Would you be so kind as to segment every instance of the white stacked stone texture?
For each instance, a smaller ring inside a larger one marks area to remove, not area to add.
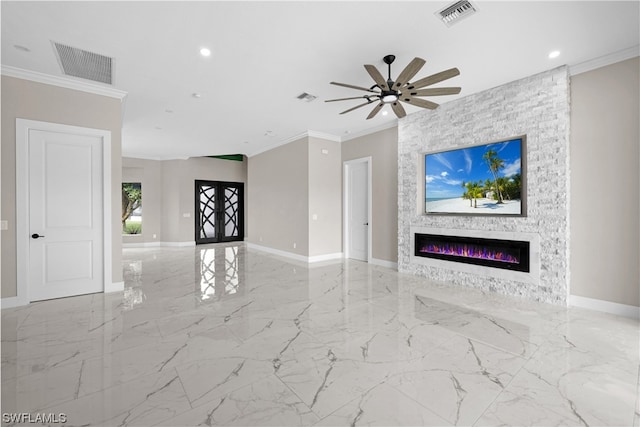
[[[438,109],[414,113],[399,121],[398,165],[399,173],[398,206],[398,271],[429,278],[435,281],[463,285],[544,302],[566,305],[569,293],[569,151],[570,114],[569,76],[567,67],[561,67],[440,105]],[[421,171],[425,153],[435,151],[459,148],[507,139],[526,134],[526,160],[525,164],[527,208],[525,217],[493,216],[445,216],[424,214],[424,200],[417,200],[425,181]],[[424,227],[450,229],[538,233],[540,240],[540,283],[533,284],[459,271],[423,265],[411,261],[410,227]]]

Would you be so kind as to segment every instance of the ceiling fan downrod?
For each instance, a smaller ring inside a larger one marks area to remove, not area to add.
[[[388,75],[387,84],[388,90],[384,90],[381,88],[382,92],[380,98],[381,102],[386,103],[392,103],[398,100],[399,96],[398,91],[392,89],[394,85],[394,82],[391,77],[391,65],[395,59],[395,55],[387,55],[382,59],[388,66]]]
[[[395,55],[385,55],[387,56],[383,57],[383,61],[388,65],[388,75],[387,84],[389,88],[392,88],[394,83],[391,77],[391,65],[395,60]]]

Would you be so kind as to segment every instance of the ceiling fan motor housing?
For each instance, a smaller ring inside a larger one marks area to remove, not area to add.
[[[385,91],[382,91],[380,96],[380,100],[385,103],[391,103],[397,101],[399,98],[399,92],[395,90],[389,90]]]

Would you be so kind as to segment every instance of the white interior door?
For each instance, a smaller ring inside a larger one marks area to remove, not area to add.
[[[29,214],[28,229],[29,236],[27,281],[29,300],[34,301],[103,291],[103,220],[103,139],[97,136],[30,129],[28,136],[28,169],[29,183],[28,188]]]
[[[360,260],[368,262],[369,244],[369,199],[369,190],[368,186],[369,178],[369,167],[368,162],[361,161],[348,164],[347,168],[348,174],[347,180],[348,184],[347,193],[347,209],[348,257],[352,259]]]

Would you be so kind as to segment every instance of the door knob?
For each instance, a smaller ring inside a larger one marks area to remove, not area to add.
[[[42,238],[46,236],[42,235],[40,235],[36,233],[35,233],[30,236],[34,239],[37,239],[42,237]]]
[[[368,226],[370,224],[367,222],[362,225]]]

